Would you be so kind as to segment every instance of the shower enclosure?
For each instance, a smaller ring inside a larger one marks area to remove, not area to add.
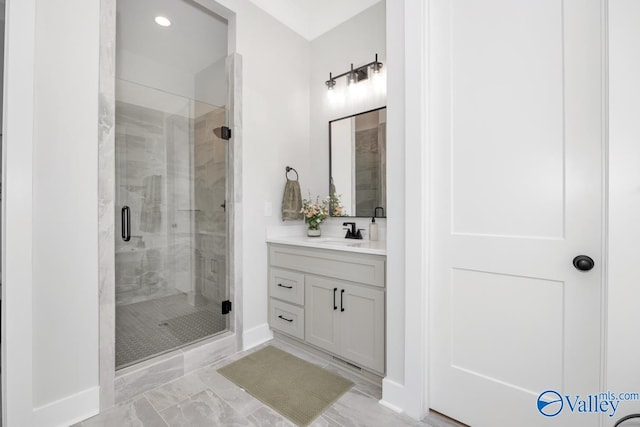
[[[135,0],[117,0],[117,64],[115,124],[116,193],[115,291],[116,311],[116,368],[119,369],[225,331],[229,328],[228,300],[229,192],[227,178],[230,164],[226,137],[227,113],[226,21],[188,0],[157,0],[152,5]],[[174,23],[168,27],[161,27],[153,20],[158,13]]]

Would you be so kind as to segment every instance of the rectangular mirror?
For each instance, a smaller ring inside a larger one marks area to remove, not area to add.
[[[367,217],[372,217],[376,207],[383,207],[382,212],[379,208],[377,216],[382,217],[386,216],[386,106],[377,109],[338,119],[329,122],[329,134],[330,182],[329,193],[338,195],[344,209],[344,216]]]

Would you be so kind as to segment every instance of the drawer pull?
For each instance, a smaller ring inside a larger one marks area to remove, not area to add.
[[[337,288],[334,288],[333,293],[333,300],[334,310],[337,310],[336,300],[336,296]]]
[[[288,319],[282,316],[283,315],[278,315],[278,319],[279,318],[288,322],[293,322],[293,319]]]
[[[282,287],[287,289],[291,289],[294,287],[292,286],[287,286],[280,283],[277,284],[278,287]]]
[[[341,299],[340,304],[341,308],[341,312],[344,312],[345,310],[343,306],[343,296],[345,291],[343,288],[341,291]]]

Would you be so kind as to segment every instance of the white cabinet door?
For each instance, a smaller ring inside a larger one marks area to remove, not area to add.
[[[355,363],[369,368],[381,373],[384,373],[384,294],[382,290],[352,285],[345,285],[338,290],[341,292],[340,311],[341,345],[340,355]]]
[[[337,284],[333,281],[308,275],[305,278],[305,339],[310,343],[333,353],[338,353],[340,342],[339,318],[337,314],[339,310],[339,290]]]
[[[305,275],[305,340],[310,343],[335,354],[351,362],[384,374],[384,291],[371,287],[354,285],[338,280]]]
[[[433,409],[475,427],[512,426],[540,426],[587,427],[599,425],[599,414],[573,412],[564,395],[573,399],[600,392],[601,319],[603,149],[602,2],[598,0],[483,0],[432,0],[429,7],[429,112],[431,201],[430,234],[432,240],[430,310],[430,404]],[[571,262],[579,254],[589,255],[596,263],[591,271],[578,271]],[[555,394],[549,392],[538,405],[538,396],[547,389],[557,392],[563,399],[546,406]]]

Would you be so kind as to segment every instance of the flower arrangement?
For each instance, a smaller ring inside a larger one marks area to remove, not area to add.
[[[301,212],[304,216],[305,223],[307,223],[310,230],[318,230],[320,225],[329,215],[329,202],[330,198],[328,197],[319,202],[319,196],[314,203],[311,199],[303,199]]]
[[[348,215],[340,200],[340,196],[334,193],[329,196],[329,205],[331,216],[346,216]]]

